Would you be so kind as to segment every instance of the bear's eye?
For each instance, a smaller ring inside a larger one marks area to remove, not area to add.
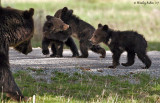
[[[97,35],[93,36],[96,38],[97,38]]]
[[[61,25],[60,28],[63,29],[63,25]]]
[[[50,28],[54,25],[50,23],[49,23],[48,26],[48,28]]]

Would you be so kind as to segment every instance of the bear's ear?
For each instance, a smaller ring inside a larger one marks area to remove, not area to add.
[[[65,6],[62,10],[62,12],[67,12],[68,10],[67,6],[66,8]]]
[[[24,11],[24,12],[23,14],[25,18],[29,18],[33,16],[34,14],[34,9],[32,8],[30,8],[28,12],[28,10]]]
[[[70,16],[73,14],[73,10],[69,10],[68,13],[69,17]]]
[[[32,8],[29,9],[30,16],[33,16],[34,14],[34,9]]]
[[[104,25],[103,28],[103,30],[108,31],[108,25]]]
[[[12,7],[8,6],[6,8],[10,9]]]
[[[102,24],[98,24],[98,28],[102,27]]]
[[[0,5],[0,14],[2,14],[2,7]]]
[[[73,10],[69,10],[70,13],[73,14]]]
[[[53,17],[49,15],[47,15],[46,18],[48,21],[52,19]]]

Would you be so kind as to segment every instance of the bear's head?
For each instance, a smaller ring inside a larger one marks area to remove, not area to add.
[[[47,21],[45,23],[43,27],[43,32],[46,33],[57,33],[58,32],[67,30],[69,27],[70,26],[66,24],[59,18],[58,18],[51,16],[47,15],[49,16],[46,16]]]
[[[14,49],[26,55],[32,51],[32,49],[31,40],[29,39],[30,40],[26,40],[14,47]]]
[[[98,29],[95,30],[91,39],[90,40],[92,43],[97,44],[102,43],[100,42],[105,42],[107,38],[108,36],[109,38],[110,33],[109,35],[109,30],[108,25],[104,25],[104,27],[102,24],[98,24]]]
[[[24,21],[22,25],[24,25],[24,27],[20,27],[21,29],[19,30],[23,30],[20,32],[23,33],[20,39],[22,40],[18,41],[15,45],[14,43],[14,49],[15,49],[20,52],[27,55],[29,53],[32,51],[31,38],[32,40],[34,29],[34,20],[33,22],[34,9],[32,8],[28,9],[30,10],[20,11],[23,13],[21,14]],[[13,8],[9,8],[7,9],[11,9]]]
[[[61,18],[67,18],[68,16],[68,18],[73,15],[73,10],[72,9],[70,10],[66,7],[65,6],[62,10]]]
[[[70,33],[69,32],[70,35],[67,34],[67,32],[71,31],[71,27],[70,29],[69,25],[65,24],[60,18],[58,18],[51,16],[47,15],[49,16],[46,16],[47,21],[45,23],[43,27],[43,36],[49,39],[51,39],[61,41],[65,41],[67,38],[68,40],[68,37],[72,34]]]
[[[54,16],[58,18],[60,18],[64,21],[68,20],[73,14],[73,10],[71,8],[70,11],[67,7],[63,7],[65,8],[60,9],[56,12]]]

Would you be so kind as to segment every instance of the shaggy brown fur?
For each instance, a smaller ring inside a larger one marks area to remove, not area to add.
[[[51,49],[53,54],[49,55],[52,57],[60,57],[64,56],[62,55],[63,51],[63,45],[65,44],[70,47],[71,50],[73,54],[73,57],[79,56],[78,50],[75,44],[73,39],[70,37],[71,33],[71,27],[70,29],[69,25],[65,24],[61,19],[51,16],[47,15],[49,16],[46,16],[47,21],[44,23],[43,30],[42,48],[42,53],[45,55],[49,54],[49,50],[48,47],[51,43]],[[56,39],[59,38],[61,39]]]
[[[88,49],[92,50],[94,52],[101,54],[100,58],[101,56],[103,59],[106,55],[106,52],[104,48],[100,47],[99,45],[95,45],[91,44],[92,43],[88,40],[92,37],[92,35],[95,30],[95,28],[93,26],[86,22],[82,20],[73,14],[73,10],[70,10],[66,7],[64,7],[64,8],[57,11],[54,16],[60,18],[67,24],[71,27],[72,31],[72,36],[76,37],[79,41],[81,54],[83,54],[79,57],[83,58],[87,58],[88,56]]]
[[[9,53],[8,55],[9,50],[9,46],[11,46],[15,48],[18,51],[24,54],[27,54],[32,51],[31,43],[31,39],[33,35],[34,26],[33,19],[32,17],[34,13],[34,9],[25,10],[25,11],[15,9],[8,7],[9,8],[4,8],[0,7],[0,90],[8,94],[6,95],[11,97],[11,98],[16,100],[19,101],[24,98],[24,97],[21,92],[14,80],[14,79],[10,70],[9,61]]]

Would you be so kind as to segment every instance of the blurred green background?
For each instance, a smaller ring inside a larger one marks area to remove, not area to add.
[[[66,6],[70,9],[74,9],[74,14],[78,16],[83,20],[89,23],[95,27],[96,29],[98,24],[98,23],[107,24],[112,28],[116,30],[133,30],[138,32],[144,36],[148,42],[148,50],[160,50],[160,4],[149,4],[145,5],[141,4],[136,4],[134,3],[138,1],[132,0],[40,0],[1,0],[2,3],[1,3],[3,7],[9,6],[15,8],[25,10],[25,9],[34,8],[35,10],[34,20],[35,22],[35,34],[33,40],[32,38],[32,43],[33,47],[41,47],[42,33],[42,28],[45,21],[46,14],[47,15],[54,15],[54,14],[57,10],[62,8]],[[104,44],[100,44],[107,49],[109,49]],[[75,40],[78,47],[79,47],[78,41],[76,40]],[[154,0],[151,1],[155,2]]]

